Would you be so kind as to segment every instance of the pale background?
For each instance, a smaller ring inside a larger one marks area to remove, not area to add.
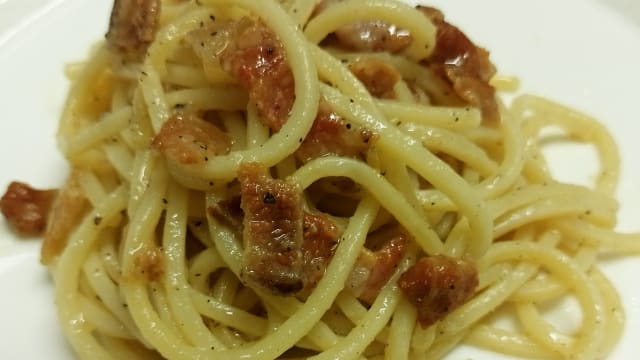
[[[101,37],[108,21],[107,15],[111,0],[0,0],[0,166],[0,192],[12,179],[24,179],[39,187],[57,186],[64,178],[64,161],[55,150],[55,119],[64,99],[62,63],[83,58],[90,43]],[[622,194],[629,195],[623,205],[621,224],[629,230],[638,230],[637,216],[640,212],[640,169],[637,165],[639,122],[636,115],[628,115],[640,102],[639,96],[623,91],[612,97],[616,90],[629,89],[638,94],[632,84],[640,84],[639,60],[631,67],[618,66],[617,56],[635,47],[634,59],[640,59],[640,37],[633,34],[640,34],[640,0],[582,0],[584,4],[599,3],[599,7],[587,7],[593,11],[607,13],[605,25],[594,21],[594,13],[581,13],[576,0],[512,0],[502,2],[508,8],[520,7],[527,8],[533,3],[550,5],[544,11],[562,11],[562,16],[550,25],[556,29],[567,29],[580,20],[592,24],[596,32],[604,31],[597,27],[620,22],[628,26],[616,26],[616,37],[609,38],[608,54],[601,54],[590,39],[571,39],[576,52],[585,56],[567,59],[542,59],[540,70],[523,68],[533,63],[520,58],[507,47],[510,35],[495,31],[483,18],[480,24],[473,21],[485,15],[477,12],[459,11],[446,12],[452,22],[473,27],[473,37],[489,47],[503,65],[502,71],[522,75],[524,84],[549,96],[580,107],[603,118],[621,120],[610,125],[618,137],[627,164],[636,163],[627,168],[622,187]],[[18,241],[7,231],[4,219],[0,219],[0,359],[68,360],[71,356],[60,332],[53,306],[51,284],[43,268],[38,266],[37,241]],[[637,358],[637,340],[640,333],[640,293],[636,277],[640,270],[637,264],[609,264],[611,273],[626,275],[617,278],[617,286],[627,294],[625,298],[629,318],[628,331],[622,345],[611,358],[615,360]],[[453,353],[448,359],[468,360],[503,359],[492,354],[480,354],[473,350]],[[476,8],[482,3],[495,3],[499,0],[425,0],[430,3],[449,3],[454,11],[461,3]],[[548,33],[536,33],[525,39],[536,46],[545,47]],[[602,60],[596,72],[586,76],[592,56]],[[548,73],[563,66],[576,71],[564,71],[554,78]],[[519,19],[501,19],[513,28],[520,23]],[[68,38],[58,37],[57,27],[64,27]],[[549,19],[541,15],[537,20],[544,25]],[[621,76],[630,78],[626,86],[619,80]],[[629,63],[630,59],[621,59],[620,63]],[[562,30],[554,36],[563,36]]]

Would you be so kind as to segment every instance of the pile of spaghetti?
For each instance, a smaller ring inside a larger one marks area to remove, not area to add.
[[[507,108],[496,96],[497,79],[488,52],[477,46],[435,8],[410,6],[393,0],[335,1],[292,0],[115,0],[106,41],[97,45],[86,62],[67,68],[73,82],[60,125],[58,142],[72,169],[66,185],[57,192],[39,196],[54,199],[45,230],[41,261],[50,267],[55,283],[56,304],[66,337],[81,359],[297,359],[439,359],[461,342],[522,357],[588,359],[605,357],[620,337],[624,316],[617,293],[597,266],[597,255],[639,252],[640,236],[615,233],[617,202],[613,199],[620,161],[614,141],[598,121],[535,96],[518,96]],[[599,153],[602,169],[593,188],[563,183],[552,178],[541,151],[542,130],[561,127],[567,139],[592,143]],[[582,315],[575,330],[564,334],[543,315],[549,305],[568,297],[579,303]],[[2,204],[10,214],[10,202],[35,189],[10,189]],[[512,320],[514,327],[497,326],[495,313]]]

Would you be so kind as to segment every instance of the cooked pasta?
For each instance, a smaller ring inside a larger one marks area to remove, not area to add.
[[[275,0],[116,0],[106,41],[96,44],[87,60],[67,73],[73,81],[59,127],[58,142],[73,171],[53,204],[42,249],[42,262],[50,267],[55,286],[56,304],[65,335],[80,359],[296,359],[437,359],[463,343],[524,358],[591,359],[606,357],[621,335],[625,315],[616,291],[598,267],[598,255],[639,253],[640,235],[615,232],[617,202],[614,197],[620,164],[615,142],[603,126],[586,115],[532,95],[522,95],[503,105],[493,87],[514,90],[516,81],[496,74],[485,50],[475,45],[435,9],[411,6],[391,0],[327,1]],[[547,128],[560,128],[566,140],[592,144],[599,156],[601,171],[592,187],[562,183],[552,176],[542,151]],[[551,305],[566,297],[576,300],[582,315],[574,331],[558,330],[544,314]],[[515,326],[500,326],[497,314],[510,320]]]

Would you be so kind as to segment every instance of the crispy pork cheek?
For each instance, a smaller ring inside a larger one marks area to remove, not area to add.
[[[443,255],[436,255],[422,258],[402,275],[399,280],[399,286],[406,297],[417,309],[419,322],[424,328],[443,318],[464,303],[473,295],[478,284],[478,274],[474,265],[464,260],[458,259]]]
[[[108,45],[118,53],[127,57],[139,58],[146,52],[147,48],[153,41],[159,26],[161,8],[161,4],[160,0],[115,0],[110,19],[109,27],[106,37]]]
[[[326,268],[334,253],[337,245],[340,232],[338,228],[328,216],[324,214],[313,214],[305,212],[303,222],[303,239],[302,250],[304,262],[303,270],[305,274],[305,289],[311,289],[315,287],[325,273]]]
[[[294,294],[304,288],[302,244],[303,236],[303,218],[301,192],[298,186],[279,179],[274,179],[268,174],[267,169],[257,163],[246,163],[241,166],[238,176],[241,186],[241,207],[245,215],[243,222],[243,238],[244,250],[242,274],[246,281],[270,290],[274,293],[284,295]]]
[[[358,78],[372,95],[379,98],[387,98],[391,99],[395,97],[394,87],[402,78],[398,70],[393,66],[384,60],[377,58],[366,58],[354,62],[348,67],[354,75]]]
[[[24,236],[41,235],[46,228],[50,210],[58,191],[56,190],[37,190],[25,183],[19,182],[11,182],[8,187],[5,193],[0,200],[0,208],[3,214],[19,234]]]
[[[231,138],[224,132],[213,124],[197,117],[195,115],[177,114],[169,118],[163,125],[153,141],[153,146],[171,160],[184,164],[195,164],[207,162],[211,157],[228,152],[231,145]]]
[[[499,121],[498,107],[495,97],[495,90],[489,83],[496,71],[495,67],[490,61],[488,51],[475,45],[461,30],[446,21],[443,14],[437,9],[424,6],[417,7],[433,22],[437,29],[435,49],[426,61],[427,66],[431,67],[434,71],[449,80],[456,94],[468,103],[481,109],[484,119],[491,122]]]
[[[382,288],[389,280],[397,268],[404,254],[407,242],[406,234],[399,232],[394,235],[383,244],[381,248],[374,251],[363,249],[360,254],[357,260],[351,275],[347,283],[347,288],[351,290],[357,297],[367,303],[373,303]]]
[[[211,54],[218,57],[223,68],[227,72],[241,84],[249,93],[250,100],[255,104],[263,122],[268,127],[274,131],[279,131],[288,118],[290,111],[295,100],[295,85],[293,75],[287,60],[283,45],[274,32],[261,22],[245,18],[231,23],[225,27],[216,31],[213,41],[221,45],[218,54]]]
[[[282,44],[275,34],[265,24],[247,18],[223,25],[216,25],[210,40],[215,46],[204,46],[211,54],[201,56],[218,57],[223,69],[235,79],[248,91],[250,101],[256,105],[262,123],[273,132],[278,132],[287,120],[295,99],[294,79]],[[369,140],[374,136],[371,131],[348,123],[341,117],[333,112],[325,102],[321,102],[318,113],[310,130],[296,153],[296,157],[303,162],[328,154],[340,155],[352,157],[363,156],[369,146]],[[376,86],[388,88],[394,77],[386,68],[382,69],[378,66],[373,71],[386,73],[386,82]]]
[[[497,103],[495,99],[495,89],[488,83],[495,72],[495,67],[489,59],[489,53],[484,49],[475,45],[459,28],[447,22],[440,11],[432,7],[418,6],[417,9],[430,19],[436,27],[436,46],[429,58],[425,59],[425,64],[447,81],[457,96],[469,104],[480,108],[484,119],[489,122],[496,122],[499,118],[499,112]],[[353,51],[383,51],[391,53],[397,53],[407,48],[412,40],[411,34],[405,30],[399,29],[395,25],[380,21],[361,21],[346,25],[337,30],[334,34],[338,44],[343,48]],[[336,1],[329,0],[323,2],[316,8],[316,13],[320,12]],[[374,96],[379,96],[377,87],[367,86]],[[380,77],[371,78],[380,82]],[[440,104],[444,105],[456,105],[454,104]]]
[[[333,111],[326,102],[321,102],[319,108],[317,116],[308,134],[295,154],[296,158],[303,162],[329,154],[357,158],[364,158],[369,148],[373,143],[376,137],[374,133],[368,129],[348,122]]]

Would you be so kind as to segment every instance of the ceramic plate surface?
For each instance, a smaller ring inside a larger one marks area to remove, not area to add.
[[[473,40],[491,51],[491,57],[502,73],[520,77],[523,91],[545,96],[579,109],[602,120],[612,132],[619,144],[623,161],[623,171],[618,196],[620,202],[619,229],[640,231],[640,168],[636,159],[640,151],[640,3],[632,0],[549,0],[527,1],[495,0],[435,0],[429,3],[444,11],[449,21],[460,26]],[[107,26],[111,2],[106,0],[0,0],[0,165],[0,188],[4,189],[11,180],[19,179],[40,188],[61,186],[68,168],[56,148],[55,135],[58,119],[69,85],[63,74],[63,64],[84,59],[91,44],[102,38]],[[53,300],[53,287],[45,269],[38,262],[39,239],[17,239],[0,218],[0,357],[4,359],[71,360],[73,356],[58,325]],[[640,288],[636,279],[640,271],[640,256],[620,261],[605,260],[602,266],[621,293],[627,318],[624,335],[610,359],[636,359],[640,329]],[[551,149],[553,170],[563,179],[588,183],[597,171],[597,165],[590,150],[576,145]],[[462,346],[446,358],[451,359],[503,359],[494,354]],[[569,303],[559,316],[573,317],[577,310]]]

